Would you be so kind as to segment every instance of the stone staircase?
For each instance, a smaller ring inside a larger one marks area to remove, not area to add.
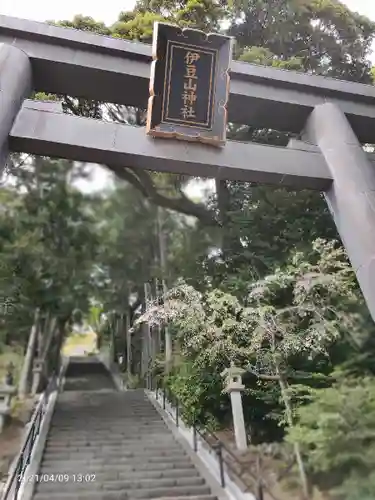
[[[95,357],[87,356],[89,357],[71,357],[65,375],[64,392],[69,391],[87,391],[110,390],[115,390],[116,388],[110,374],[104,365]]]
[[[106,379],[105,367],[94,361],[90,362],[75,360],[68,370],[64,392],[59,395],[48,436],[34,493],[33,500],[130,500],[135,499],[214,500],[218,497],[213,495],[210,487],[193,463],[195,459],[169,428],[142,390],[132,390],[125,392],[115,392],[111,379]],[[77,392],[78,382],[79,377],[86,390]],[[90,369],[94,373],[90,385]],[[93,390],[98,383],[101,390]]]

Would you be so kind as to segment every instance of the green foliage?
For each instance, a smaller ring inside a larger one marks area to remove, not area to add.
[[[220,22],[223,18],[225,13],[223,3],[216,0],[185,0],[177,2],[166,0],[138,0],[135,10],[146,16],[149,13],[163,15],[166,21],[170,23],[177,24],[183,27],[189,26],[206,31],[215,30],[219,28]]]
[[[209,267],[208,272],[212,271],[213,285],[222,287],[226,290],[239,296],[246,294],[248,283],[273,272],[276,267],[285,265],[289,259],[291,251],[297,250],[308,256],[312,251],[312,242],[319,237],[329,240],[338,238],[331,216],[321,194],[309,191],[298,192],[267,186],[254,186],[246,183],[232,182],[227,185],[230,201],[227,207],[226,225],[223,231],[227,249],[222,257],[225,263],[224,268],[217,269],[215,262]],[[264,137],[260,137],[260,142],[266,142]],[[278,139],[274,136],[271,142]]]
[[[370,471],[364,475],[362,474],[352,474],[349,478],[345,480],[343,485],[339,488],[336,488],[335,492],[344,500],[373,500],[375,493],[375,473]]]
[[[101,328],[102,322],[103,307],[99,305],[96,305],[92,304],[89,310],[88,317],[87,316],[88,323],[93,329],[95,333],[99,332]]]
[[[344,500],[372,498],[375,493],[373,472],[375,464],[375,382],[373,378],[367,377],[356,378],[344,377],[342,373],[338,375],[338,380],[332,387],[311,391],[308,397],[309,404],[299,407],[296,412],[297,425],[288,431],[288,439],[291,443],[296,441],[301,444],[311,471],[317,475],[322,483],[330,484],[330,488],[340,485],[339,490]],[[357,496],[353,497],[355,489]]]
[[[366,57],[369,53],[374,35],[375,24],[367,18],[351,11],[338,0],[252,0],[244,2],[243,0],[232,0],[229,15],[231,21],[230,34],[236,37],[238,54],[248,51],[250,47],[258,47],[267,54],[267,59],[277,59],[281,61],[295,61],[290,69],[300,68],[308,72],[366,83],[370,83],[370,63]]]
[[[269,435],[277,436],[276,424],[291,425],[284,418],[283,411],[284,401],[280,400],[280,389],[278,385],[282,380],[301,381],[305,387],[318,387],[331,382],[326,376],[329,361],[328,354],[333,345],[338,344],[349,331],[351,335],[362,327],[361,317],[355,313],[351,314],[349,304],[360,306],[362,299],[358,293],[353,271],[347,261],[344,251],[332,241],[316,240],[308,261],[302,253],[296,252],[288,263],[263,279],[249,284],[246,304],[242,303],[234,296],[216,289],[202,293],[183,283],[169,291],[163,305],[155,304],[138,320],[154,325],[171,323],[174,328],[182,359],[170,380],[173,391],[186,406],[185,413],[190,422],[193,417],[200,423],[214,422],[218,425],[226,425],[230,419],[230,413],[220,392],[223,382],[219,374],[233,362],[248,371],[246,401],[253,410],[245,411],[246,422],[254,436],[264,435],[266,428]],[[292,404],[301,403],[301,398],[292,398]]]
[[[35,309],[39,308],[42,314],[47,313],[66,320],[70,318],[75,309],[85,311],[88,306],[88,297],[90,290],[92,258],[95,259],[97,242],[95,231],[95,224],[90,207],[91,201],[71,185],[78,173],[69,162],[39,158],[20,165],[13,170],[13,186],[7,183],[1,188],[2,208],[0,215],[0,247],[1,251],[0,282],[0,293],[6,300],[1,312],[2,328],[4,332],[4,342],[8,344],[13,340],[25,342],[32,322]]]
[[[301,57],[294,56],[289,59],[285,60],[281,60],[267,48],[263,47],[245,47],[239,57],[240,61],[267,66],[271,66],[276,68],[283,69],[298,71],[303,70],[303,61]]]
[[[130,13],[126,13],[120,16],[120,20],[115,23],[112,28],[111,31],[112,36],[134,40],[138,40],[147,43],[151,43],[152,39],[153,28],[154,22],[162,22],[166,19],[162,16],[149,11],[145,11],[144,13],[135,12]]]
[[[143,382],[139,376],[137,375],[135,376],[131,376],[126,382],[128,389],[138,389],[143,387]]]
[[[227,418],[230,408],[228,396],[222,393],[222,381],[219,372],[210,370],[210,367],[202,367],[197,363],[189,361],[182,361],[175,369],[173,374],[169,375],[166,379],[166,386],[170,388],[174,394],[182,404],[181,408],[184,421],[189,425],[202,425],[212,431],[223,425],[223,420]]]
[[[202,294],[184,283],[169,291],[163,306],[155,305],[139,320],[157,324],[171,321],[176,327],[181,345],[182,353],[202,364],[214,364],[219,369],[228,365],[232,360],[243,365],[254,353],[262,353],[264,346],[271,343],[270,335],[277,335],[278,340],[276,348],[286,357],[305,351],[309,356],[325,352],[325,343],[330,344],[338,337],[345,320],[347,328],[352,328],[357,318],[349,318],[340,308],[344,301],[361,302],[356,290],[353,272],[341,247],[336,247],[334,242],[326,242],[318,239],[314,245],[315,256],[308,262],[302,253],[296,253],[286,267],[277,269],[274,274],[250,284],[246,307],[235,297],[216,289]]]
[[[95,21],[92,17],[88,16],[76,15],[72,21],[66,20],[56,22],[54,21],[49,21],[50,24],[55,24],[59,26],[81,30],[103,35],[111,35],[111,30],[102,22]]]

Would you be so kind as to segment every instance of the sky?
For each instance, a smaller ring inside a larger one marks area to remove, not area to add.
[[[113,24],[117,20],[119,12],[124,11],[131,10],[135,4],[135,0],[110,0],[107,2],[87,0],[66,0],[62,1],[44,0],[0,0],[0,15],[5,15],[38,21],[55,20],[70,20],[77,14],[87,15],[92,17],[98,21],[102,21],[109,25]],[[340,0],[351,9],[369,17],[370,19],[375,20],[375,0]],[[84,190],[91,190],[101,189],[104,185],[108,183],[108,175],[104,169],[95,167],[93,170],[93,179],[88,183],[83,183],[79,186]],[[197,184],[193,183],[188,191],[188,195],[198,196],[199,188]],[[375,64],[375,46],[372,58]]]
[[[117,19],[118,15],[121,11],[131,10],[135,4],[135,0],[109,0],[109,2],[86,0],[66,0],[62,1],[40,0],[1,0],[0,7],[0,14],[38,21],[53,20],[71,20],[77,14],[89,15],[98,21],[102,21],[109,25],[114,23]]]
[[[77,14],[89,15],[98,21],[103,21],[107,24],[113,24],[117,19],[119,12],[129,10],[134,6],[136,0],[111,0],[108,2],[94,2],[91,0],[66,0],[62,1],[40,0],[1,0],[0,9],[0,14],[6,15],[39,21],[71,19]],[[375,20],[375,0],[340,0],[345,4],[352,9]]]

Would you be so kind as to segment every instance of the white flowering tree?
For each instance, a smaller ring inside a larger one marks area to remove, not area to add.
[[[293,427],[293,411],[289,393],[289,384],[297,374],[291,367],[289,360],[294,356],[303,356],[310,360],[317,355],[328,355],[328,347],[340,337],[353,329],[361,319],[354,314],[347,314],[351,303],[358,303],[359,298],[357,285],[343,249],[332,242],[318,240],[314,244],[312,257],[307,262],[302,254],[295,254],[286,268],[277,270],[271,275],[260,281],[250,284],[247,304],[241,304],[236,297],[216,290],[203,294],[183,282],[179,282],[167,295],[163,305],[153,304],[140,319],[153,325],[172,323],[176,331],[182,356],[192,360],[194,364],[216,366],[219,371],[232,361],[246,369],[261,380],[278,383],[285,412],[285,422],[289,427]],[[307,482],[298,442],[294,442],[294,451],[303,487],[307,496]]]

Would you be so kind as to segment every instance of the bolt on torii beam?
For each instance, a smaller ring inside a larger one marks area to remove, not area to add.
[[[99,163],[121,167],[125,166],[160,171],[178,172],[197,176],[266,183],[323,191],[372,316],[375,321],[375,165],[373,156],[363,152],[362,143],[375,143],[375,87],[237,62],[231,62],[231,83],[228,110],[228,121],[299,133],[302,141],[291,141],[286,148],[229,142],[221,151],[205,145],[158,140],[146,136],[143,129],[63,114],[58,103],[40,103],[26,100],[33,90],[42,91],[146,108],[149,92],[151,49],[149,45],[125,41],[0,15],[0,168],[4,165],[9,151],[15,151]]]

